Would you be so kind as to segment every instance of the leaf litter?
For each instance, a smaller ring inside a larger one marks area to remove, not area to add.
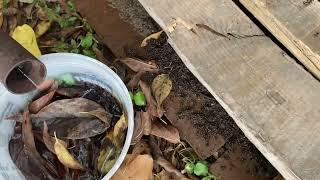
[[[26,177],[33,179],[37,177],[44,179],[62,179],[67,177],[75,179],[87,178],[92,179],[99,179],[111,169],[121,151],[125,139],[128,122],[119,105],[110,95],[94,85],[78,85],[69,73],[57,79],[59,86],[54,79],[47,80],[37,87],[40,92],[39,96],[31,102],[23,115],[12,115],[12,119],[17,121],[16,133],[10,143],[10,152],[18,167]],[[181,144],[179,132],[172,124],[164,123],[166,118],[161,105],[172,90],[172,82],[167,74],[161,74],[154,79],[154,75],[162,72],[152,60],[146,62],[139,59],[127,57],[112,61],[105,57],[104,46],[97,41],[95,32],[86,21],[76,12],[76,8],[71,1],[66,0],[58,1],[40,1],[30,3],[11,3],[3,7],[3,12],[9,12],[0,14],[0,27],[8,33],[13,33],[16,26],[25,23],[34,30],[33,37],[38,41],[41,53],[65,52],[77,53],[98,59],[116,71],[122,79],[127,78],[127,86],[133,93],[133,98],[137,94],[134,108],[136,116],[135,129],[132,146],[123,164],[112,179],[150,179],[159,177],[184,179],[187,177],[178,172],[183,169],[185,164],[182,160],[184,156],[178,149],[186,149]],[[194,27],[178,17],[162,31],[152,34],[144,39],[141,45],[143,47],[147,46],[150,39],[158,39],[164,31],[171,33],[180,25],[193,32]],[[152,154],[155,144],[159,150],[163,141],[165,145],[160,156]],[[37,55],[41,54],[35,50],[32,44],[31,50]],[[151,143],[150,138],[158,140],[157,144]],[[147,81],[143,79],[152,77],[153,81]],[[131,77],[126,71],[133,72]],[[25,121],[28,116],[31,121]],[[18,21],[18,14],[22,14]],[[20,146],[26,142],[27,146]],[[27,161],[24,157],[30,157]],[[153,166],[155,160],[157,166]]]

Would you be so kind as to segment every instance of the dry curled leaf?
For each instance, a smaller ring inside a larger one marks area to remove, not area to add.
[[[146,135],[150,135],[152,127],[152,123],[150,115],[148,112],[141,112],[141,118],[143,126],[143,134]]]
[[[38,113],[41,109],[50,103],[55,94],[56,90],[58,87],[57,81],[56,83],[53,83],[50,88],[48,93],[44,95],[38,99],[34,101],[29,104],[29,111],[34,114]]]
[[[105,123],[109,124],[110,122],[109,118],[110,119],[108,116],[109,114],[104,110],[98,109],[100,110],[95,110],[88,112],[79,112],[81,113],[88,114],[93,116],[99,119]]]
[[[159,39],[161,35],[164,31],[162,29],[161,31],[154,33],[146,37],[142,42],[140,46],[142,47],[146,47],[148,45],[148,41],[152,39]]]
[[[59,100],[53,102],[39,111],[37,114],[32,115],[33,122],[33,126],[38,130],[42,131],[44,120],[48,124],[49,130],[49,134],[53,135],[53,132],[56,132],[59,137],[70,139],[82,139],[95,136],[99,134],[103,133],[109,128],[109,124],[103,122],[99,119],[89,114],[81,113],[79,112],[88,112],[96,110],[104,111],[103,107],[95,102],[88,99],[82,98],[75,98],[71,99],[67,99]]]
[[[162,117],[164,112],[160,106],[157,106],[157,104],[153,96],[152,97],[151,89],[145,82],[141,81],[139,83],[140,87],[144,94],[146,98],[147,102],[147,110],[149,114],[155,117],[159,117],[160,118]]]
[[[115,140],[115,142],[114,143],[118,145],[119,148],[121,146],[120,142],[121,144],[123,137],[124,139],[125,133],[123,132],[125,132],[128,126],[127,120],[125,116],[126,115],[122,115],[115,125],[114,128],[113,132],[113,136]]]
[[[172,179],[187,180],[189,179],[185,176],[175,167],[168,161],[165,158],[161,157],[157,159],[156,162],[159,165],[163,168],[175,178]]]
[[[97,162],[97,167],[100,172],[104,175],[108,173],[113,166],[116,161],[115,154],[116,156],[116,149],[112,144],[102,149],[100,152]]]
[[[44,120],[43,136],[43,141],[46,146],[48,149],[49,150],[53,153],[56,154],[55,149],[54,151],[55,138],[50,136],[48,132],[48,127],[45,121]],[[67,143],[61,140],[59,140],[61,144],[65,147],[67,147]]]
[[[132,79],[128,82],[127,86],[131,89],[136,89],[138,86],[138,84],[142,77],[148,73],[159,73],[159,69],[147,69],[149,70],[144,70],[140,71],[134,75]]]
[[[55,133],[55,140],[56,140],[54,145],[54,149],[59,160],[63,165],[67,167],[72,169],[83,170],[83,171],[87,169],[79,163],[68,151],[64,145],[60,143],[59,139],[57,137]]]
[[[127,58],[124,58],[120,59],[120,62],[124,63],[126,65],[135,72],[137,72],[153,69],[158,69],[158,67],[157,66],[153,64],[149,64],[135,59],[126,57]]]
[[[152,129],[150,134],[164,139],[170,142],[175,144],[180,142],[180,137],[179,132],[176,128],[171,125],[166,125],[160,122],[154,122],[152,125]]]
[[[43,91],[47,90],[52,87],[55,82],[55,80],[53,79],[49,79],[44,81],[39,85],[38,84],[37,88],[39,91]]]
[[[34,137],[32,129],[32,124],[29,111],[27,107],[24,110],[23,116],[22,131],[22,135],[23,141],[26,147],[27,147],[31,150],[35,150],[36,148],[35,144]]]
[[[160,75],[159,75],[153,80],[151,88],[152,88],[152,92],[155,98],[158,105],[159,106],[161,106],[162,102],[167,98],[170,93],[172,89],[172,82],[170,79],[168,74],[162,74]]]
[[[123,163],[123,165],[122,165],[111,179],[112,180],[148,180],[152,179],[153,175],[153,171],[152,173],[153,167],[153,160],[151,156],[149,155],[139,155],[130,163]],[[128,158],[132,155],[127,155],[126,160],[128,160]]]
[[[51,21],[40,21],[35,28],[35,34],[37,38],[38,38],[44,34],[48,31],[51,25]]]
[[[137,111],[136,110],[135,117],[134,126],[134,130],[132,138],[131,145],[134,145],[140,141],[143,135],[143,125],[141,117],[141,112]]]

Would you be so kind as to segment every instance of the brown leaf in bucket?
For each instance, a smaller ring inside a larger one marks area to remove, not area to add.
[[[102,148],[99,154],[99,156],[97,162],[97,169],[104,175],[108,173],[113,166],[116,161],[115,155],[116,153],[116,149],[114,145],[112,144],[106,147],[107,148]]]
[[[79,112],[88,112],[96,110],[103,111],[105,110],[100,105],[95,102],[88,99],[82,98],[75,98],[71,99],[67,99],[59,100],[53,102],[39,111],[37,114],[32,115],[33,125],[36,130],[42,130],[44,120],[48,124],[49,130],[49,134],[53,134],[55,131],[59,137],[70,139],[82,139],[92,137],[105,132],[109,128],[109,124],[103,122],[98,118],[89,114],[81,113]]]
[[[125,64],[131,69],[135,72],[139,72],[144,70],[157,69],[159,68],[157,66],[153,64],[149,64],[132,58],[127,57],[125,58],[120,59],[120,63],[121,62]]]
[[[49,104],[54,96],[58,85],[54,83],[53,83],[49,91],[51,91],[38,99],[34,101],[29,104],[29,111],[34,114],[38,113],[42,108]]]
[[[128,126],[128,123],[126,118],[125,115],[122,115],[115,125],[113,131],[113,140],[114,138],[113,142],[118,148],[122,147],[122,144],[124,139],[126,135],[126,133],[125,132]]]
[[[162,74],[160,75],[159,75],[153,80],[151,88],[152,88],[152,92],[157,102],[158,106],[161,106],[162,102],[167,98],[170,93],[172,89],[172,82],[169,77],[170,76],[166,74]]]
[[[71,98],[78,97],[82,95],[86,92],[88,92],[88,89],[81,86],[80,87],[76,86],[71,86],[73,87],[59,87],[56,92],[59,95],[65,96]]]
[[[146,47],[148,45],[148,41],[152,39],[159,39],[161,35],[164,31],[162,29],[161,31],[154,33],[146,37],[142,42],[140,46],[142,47]]]
[[[147,110],[151,116],[162,118],[164,112],[160,106],[157,106],[157,104],[153,96],[152,97],[151,89],[145,82],[141,81],[140,80],[139,84],[142,91],[143,91],[147,101]]]
[[[160,122],[156,122],[152,124],[152,129],[150,134],[164,139],[170,142],[175,144],[180,142],[180,137],[179,132],[174,126],[170,125],[166,125]]]
[[[141,180],[148,180],[152,179],[153,175],[153,171],[152,173],[153,167],[153,160],[151,156],[149,155],[139,155],[130,163],[125,163],[122,165],[111,179],[112,180],[130,180],[134,179]],[[128,160],[128,158],[132,155],[127,155],[126,160]]]
[[[56,154],[55,149],[54,151],[55,138],[50,136],[48,132],[48,127],[45,121],[44,120],[43,136],[43,141],[46,146],[48,149],[49,150],[53,153]],[[61,144],[65,147],[67,147],[67,143],[61,140],[59,140]]]
[[[56,140],[54,145],[54,149],[59,160],[62,164],[69,168],[74,169],[83,170],[83,171],[87,169],[79,163],[68,151],[64,145],[60,143],[59,139],[57,137],[55,133],[55,140]]]
[[[24,144],[29,148],[33,150],[35,150],[36,149],[34,137],[32,129],[32,124],[29,111],[26,105],[26,109],[25,107],[23,115],[22,132],[22,136]]]
[[[110,117],[109,119],[108,114],[105,110],[98,109],[100,110],[95,110],[88,112],[79,112],[81,113],[88,114],[93,116],[99,119],[110,126],[109,121]]]

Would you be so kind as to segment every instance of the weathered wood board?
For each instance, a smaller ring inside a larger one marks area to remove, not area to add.
[[[179,55],[186,65],[214,96],[233,118],[245,134],[286,179],[320,179],[320,122],[320,83],[277,46],[272,40],[265,36],[261,30],[230,0],[189,0],[185,1],[167,0],[139,0],[152,17],[164,28],[172,23],[172,19],[181,19],[194,28],[191,32],[182,22],[178,23],[174,32],[167,32],[169,42]],[[205,24],[213,29],[199,28],[194,24]]]
[[[320,2],[312,0],[239,0],[262,24],[282,43],[302,62],[319,80],[320,78],[320,42],[319,44],[320,36]]]

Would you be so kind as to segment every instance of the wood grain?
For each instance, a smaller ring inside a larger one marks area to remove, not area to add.
[[[261,30],[230,0],[190,0],[186,1],[166,0],[139,0],[149,13],[157,22],[163,28],[171,24],[173,19],[180,18],[190,25],[195,25],[192,32],[180,23],[174,31],[168,34],[170,43],[186,65],[227,111],[246,135],[264,155],[281,173],[287,179],[320,179],[320,137],[320,125],[319,121],[320,117],[320,83],[277,46],[272,40],[265,36]],[[227,37],[219,36],[203,28],[199,28],[194,24],[204,24]]]
[[[311,1],[308,4],[306,0],[287,0],[283,1],[279,0],[239,0],[262,24],[282,43],[296,56],[299,61],[305,65],[305,67],[319,79],[320,79],[320,58],[319,54],[320,50],[320,42],[319,44],[320,36],[320,13],[319,15],[320,7],[320,3],[316,1]]]

